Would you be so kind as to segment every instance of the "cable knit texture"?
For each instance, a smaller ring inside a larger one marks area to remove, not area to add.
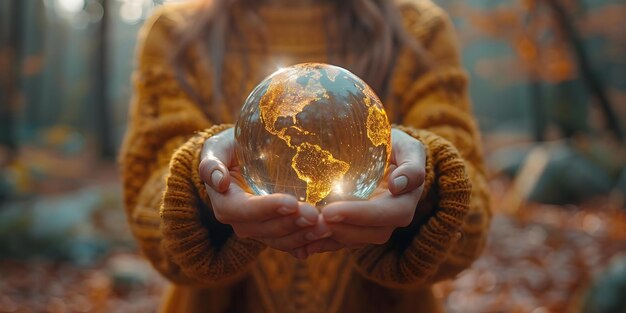
[[[258,255],[264,246],[258,242],[251,240],[244,240],[232,235],[232,230],[224,224],[219,227],[204,227],[208,220],[215,225],[219,224],[211,214],[210,210],[204,203],[211,203],[204,191],[204,186],[199,176],[198,169],[201,149],[204,141],[216,133],[233,125],[221,125],[212,127],[197,134],[174,153],[169,168],[169,175],[166,180],[166,187],[160,214],[162,222],[163,246],[170,254],[174,262],[180,265],[186,275],[204,281],[218,283],[243,273],[245,269]]]
[[[125,204],[129,224],[143,254],[162,275],[173,283],[161,309],[166,312],[437,312],[441,310],[429,288],[434,282],[453,277],[472,263],[482,251],[491,216],[479,135],[467,93],[467,77],[461,66],[453,26],[444,12],[430,1],[397,0],[406,29],[425,49],[432,65],[426,73],[411,53],[401,50],[396,58],[389,94],[383,101],[390,117],[400,129],[422,142],[427,152],[425,189],[409,227],[397,229],[386,244],[314,255],[305,261],[299,261],[287,254],[266,247],[257,241],[237,238],[230,226],[217,222],[197,170],[203,141],[230,126],[239,108],[213,102],[211,75],[199,54],[206,50],[195,44],[186,59],[190,84],[211,109],[207,110],[191,100],[176,80],[170,61],[171,52],[176,49],[177,31],[198,8],[194,2],[164,5],[146,22],[139,35],[138,65],[133,78],[135,91],[130,112],[129,125],[121,154]],[[253,20],[248,16],[235,17],[239,31],[252,34],[262,20],[268,34],[265,48],[252,35],[245,50],[240,41],[229,38],[223,66],[223,97],[241,103],[256,84],[278,66],[306,62],[330,62],[336,59],[336,43],[327,38],[325,29],[334,25],[328,18],[329,5],[318,1],[307,8],[261,6]]]
[[[407,127],[398,127],[419,140],[427,147],[426,181],[423,199],[427,197],[430,187],[437,183],[438,189],[436,195],[438,208],[428,220],[411,239],[407,247],[400,253],[388,253],[389,246],[372,245],[354,252],[355,259],[359,269],[368,277],[382,284],[393,285],[400,287],[406,284],[416,284],[423,283],[436,273],[439,266],[447,257],[454,242],[458,240],[460,228],[468,211],[469,207],[471,185],[465,170],[465,164],[456,149],[446,140],[434,134],[424,130],[417,130]]]

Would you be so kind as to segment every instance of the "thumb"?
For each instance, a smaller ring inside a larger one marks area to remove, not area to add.
[[[210,187],[216,191],[222,193],[228,190],[230,183],[229,167],[233,167],[235,163],[234,156],[234,140],[232,128],[231,128],[213,136],[205,141],[201,155],[201,159],[198,170],[200,178]]]
[[[390,172],[388,180],[389,191],[394,195],[398,195],[413,191],[423,185],[425,176],[425,171],[426,155],[424,146],[420,141],[399,130],[392,131],[392,161],[397,167]]]

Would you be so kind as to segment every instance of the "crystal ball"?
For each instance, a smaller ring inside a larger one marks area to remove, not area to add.
[[[391,147],[391,128],[385,111],[379,99],[371,88],[362,80],[347,70],[333,65],[314,63],[306,63],[280,69],[263,80],[246,99],[235,127],[235,149],[241,173],[250,188],[257,194],[286,193],[314,205],[321,206],[333,201],[367,199],[375,189],[384,175],[388,164]]]

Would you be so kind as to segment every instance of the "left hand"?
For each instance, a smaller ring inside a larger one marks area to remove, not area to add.
[[[316,228],[330,229],[331,237],[312,242],[305,247],[307,255],[318,253],[338,250],[344,248],[356,248],[369,244],[383,244],[387,242],[396,228],[408,226],[414,218],[416,207],[423,191],[425,172],[426,153],[422,143],[401,130],[392,129],[392,149],[387,177],[381,183],[373,193],[369,200],[361,201],[344,201],[331,203],[322,209],[321,218]]]

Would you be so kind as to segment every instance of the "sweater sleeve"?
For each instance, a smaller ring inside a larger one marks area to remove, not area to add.
[[[139,34],[138,57],[138,67],[134,74],[134,93],[130,110],[128,127],[120,156],[121,162],[125,206],[130,227],[141,251],[161,274],[175,283],[211,285],[234,281],[246,273],[247,265],[254,260],[263,247],[260,243],[236,238],[231,227],[218,222],[211,211],[210,202],[197,172],[203,141],[232,125],[213,125],[198,106],[180,87],[173,73],[169,55],[173,49],[173,28],[180,24],[182,16],[176,7],[163,6],[145,24]]]
[[[401,7],[407,30],[425,49],[429,66],[427,70],[405,52],[398,57],[398,68],[393,81],[393,96],[399,105],[402,125],[396,126],[422,142],[426,148],[427,156],[425,187],[413,221],[408,227],[396,230],[386,245],[370,245],[353,253],[358,270],[367,277],[384,285],[399,287],[431,284],[442,279],[451,278],[470,265],[480,254],[484,246],[491,217],[488,190],[483,163],[479,132],[468,100],[466,75],[460,64],[458,49],[452,23],[443,11],[428,1],[406,1],[405,5]]]

